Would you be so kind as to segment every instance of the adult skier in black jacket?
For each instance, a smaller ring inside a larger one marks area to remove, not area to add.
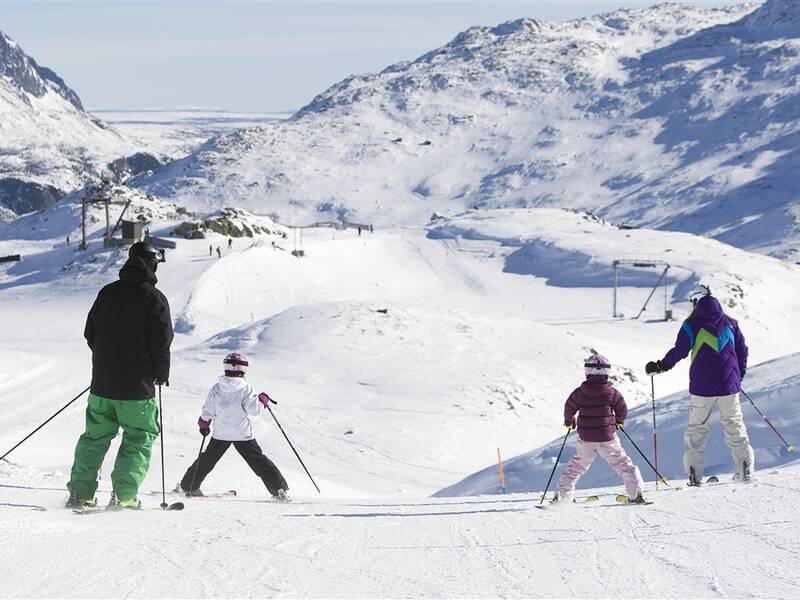
[[[168,382],[170,363],[170,350],[173,334],[169,305],[164,295],[155,287],[157,265],[164,260],[163,253],[150,244],[139,242],[130,247],[128,260],[121,270],[119,280],[104,287],[99,293],[88,315],[84,334],[92,353],[92,381],[86,416],[86,428],[77,445],[68,488],[70,492],[69,506],[96,506],[97,474],[111,442],[121,426],[123,435],[111,478],[114,493],[111,500],[112,505],[125,508],[139,508],[138,490],[149,468],[152,444],[159,433],[155,386]]]

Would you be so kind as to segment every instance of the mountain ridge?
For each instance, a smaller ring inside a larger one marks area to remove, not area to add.
[[[276,212],[293,221],[339,218],[387,225],[424,223],[432,212],[453,215],[470,208],[559,207],[591,211],[617,223],[709,235],[741,247],[786,258],[796,257],[800,241],[800,226],[795,219],[797,154],[800,150],[800,116],[794,82],[800,71],[800,30],[771,22],[800,19],[800,3],[770,0],[762,5],[748,4],[711,10],[668,4],[645,9],[627,9],[562,24],[522,19],[490,27],[473,27],[413,61],[399,62],[376,74],[351,76],[327,89],[285,122],[213,138],[194,154],[137,183],[152,193],[183,197],[179,201],[213,208],[220,196],[255,211]]]

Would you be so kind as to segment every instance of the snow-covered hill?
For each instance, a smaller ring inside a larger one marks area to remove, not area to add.
[[[126,140],[117,132],[85,111],[77,94],[54,72],[38,64],[13,40],[0,31],[0,205],[19,214],[25,213],[51,205],[67,192],[106,172],[107,162],[131,154],[137,150],[136,145]]]
[[[647,493],[657,503],[646,507],[615,506],[616,480],[604,480],[600,465],[586,476],[586,484],[603,485],[601,504],[564,513],[535,510],[536,494],[497,494],[494,465],[480,486],[458,491],[493,495],[465,498],[426,497],[493,462],[498,445],[506,459],[511,489],[539,492],[545,483],[565,394],[581,380],[583,356],[592,348],[602,349],[614,361],[613,377],[633,408],[628,428],[649,449],[649,384],[641,364],[673,341],[679,323],[611,317],[608,261],[619,256],[675,255],[671,301],[678,316],[688,309],[679,291],[697,278],[710,278],[748,337],[754,363],[777,359],[749,370],[748,387],[757,403],[788,436],[797,434],[797,316],[788,298],[800,284],[795,266],[686,234],[619,229],[588,215],[554,209],[514,209],[469,213],[423,230],[305,230],[302,259],[292,255],[294,236],[262,234],[238,239],[220,258],[208,256],[208,244],[225,245],[213,231],[206,240],[181,240],[158,271],[159,285],[170,300],[177,327],[170,387],[164,389],[166,480],[171,487],[198,453],[197,412],[228,351],[236,349],[250,357],[249,381],[279,401],[274,410],[323,492],[318,495],[269,416],[253,424],[261,446],[286,475],[295,501],[287,506],[266,503],[263,486],[234,451],[225,456],[203,486],[207,490],[238,489],[233,500],[189,500],[183,513],[159,511],[160,495],[143,494],[145,512],[78,516],[62,509],[72,448],[83,426],[84,399],[77,401],[0,464],[0,549],[6,595],[49,597],[123,596],[158,597],[417,597],[757,596],[792,598],[800,582],[795,571],[796,497],[800,475],[747,405],[744,409],[762,467],[754,483],[655,493],[650,475]],[[3,343],[0,349],[0,448],[4,452],[87,385],[91,359],[82,338],[84,317],[100,286],[115,278],[125,251],[99,247],[103,223],[91,220],[90,250],[79,253],[61,239],[78,221],[77,205],[68,202],[0,227],[0,253],[22,252],[22,263],[0,265],[0,312],[3,316]],[[680,454],[686,375],[681,366],[657,379],[660,459],[672,475]],[[184,216],[170,203],[136,194],[134,211],[148,211],[152,231],[167,235]],[[653,275],[621,277],[620,305],[628,316],[645,301]],[[708,469],[727,471],[723,447],[713,438]],[[111,462],[117,439],[101,476],[99,500],[108,499]],[[161,489],[157,459],[144,485],[145,492]],[[60,560],[41,561],[42,546]],[[747,561],[729,548],[748,548]]]
[[[365,222],[404,224],[422,222],[434,211],[449,214],[471,207],[558,206],[589,210],[614,221],[710,235],[734,245],[786,257],[798,246],[797,143],[800,118],[796,79],[800,63],[800,4],[792,0],[769,0],[763,5],[752,4],[713,10],[667,4],[559,24],[525,19],[493,27],[474,27],[415,61],[394,65],[377,74],[350,77],[318,96],[289,121],[216,137],[192,156],[165,168],[144,183],[148,190],[205,206],[219,205],[219,198],[257,210],[278,212],[285,219],[319,220],[319,213]]]

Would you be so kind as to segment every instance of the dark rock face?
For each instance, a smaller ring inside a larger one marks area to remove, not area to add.
[[[84,112],[82,104],[77,94],[56,74],[52,70],[40,66],[20,48],[18,44],[6,36],[0,30],[0,76],[9,77],[19,89],[36,97],[43,97],[48,89],[57,93],[73,105],[77,109]]]
[[[164,165],[158,158],[148,153],[139,152],[128,157],[124,157],[113,161],[107,165],[109,169],[119,181],[124,181],[131,177],[150,170],[154,170]]]
[[[0,182],[0,206],[4,206],[17,214],[22,214],[46,208],[52,205],[65,195],[62,191],[52,186],[29,182],[14,178],[2,178]]]

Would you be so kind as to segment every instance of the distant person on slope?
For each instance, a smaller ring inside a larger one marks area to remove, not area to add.
[[[586,380],[570,394],[565,404],[564,413],[565,426],[574,428],[577,420],[578,440],[576,446],[576,453],[564,469],[557,484],[557,490],[553,503],[572,502],[577,480],[591,467],[596,453],[600,455],[624,481],[629,502],[644,503],[643,493],[644,483],[638,468],[626,454],[616,433],[616,427],[623,424],[628,412],[623,396],[608,381],[611,365],[607,358],[599,354],[592,354],[584,362]]]
[[[211,433],[212,421],[215,428],[207,448],[187,470],[178,486],[178,490],[188,496],[204,496],[199,486],[232,444],[251,469],[262,481],[273,498],[282,502],[287,502],[288,484],[279,470],[263,453],[253,434],[251,417],[261,414],[266,408],[270,400],[266,393],[257,394],[244,378],[250,362],[240,353],[229,353],[223,361],[225,373],[211,389],[203,406],[198,426],[203,438]]]
[[[120,271],[119,280],[104,287],[99,293],[87,317],[84,335],[91,350],[93,366],[91,388],[86,415],[86,429],[78,440],[68,488],[70,495],[67,505],[73,507],[96,505],[97,474],[112,440],[122,427],[123,435],[111,477],[113,492],[109,506],[113,508],[139,508],[138,490],[149,468],[152,445],[159,432],[154,383],[160,385],[168,381],[170,366],[170,350],[173,334],[169,305],[164,295],[155,286],[157,265],[164,260],[163,253],[149,243],[137,242],[130,247],[128,260]]]
[[[651,375],[667,371],[691,352],[690,385],[691,402],[688,425],[685,431],[684,466],[690,485],[700,485],[703,479],[704,451],[710,429],[709,419],[714,403],[718,406],[726,443],[729,447],[735,464],[735,478],[748,481],[754,468],[754,455],[743,420],[739,397],[741,382],[747,367],[748,349],[737,322],[723,313],[722,307],[707,285],[700,285],[691,292],[689,299],[694,309],[679,331],[675,345],[662,360],[646,363],[646,372]]]

